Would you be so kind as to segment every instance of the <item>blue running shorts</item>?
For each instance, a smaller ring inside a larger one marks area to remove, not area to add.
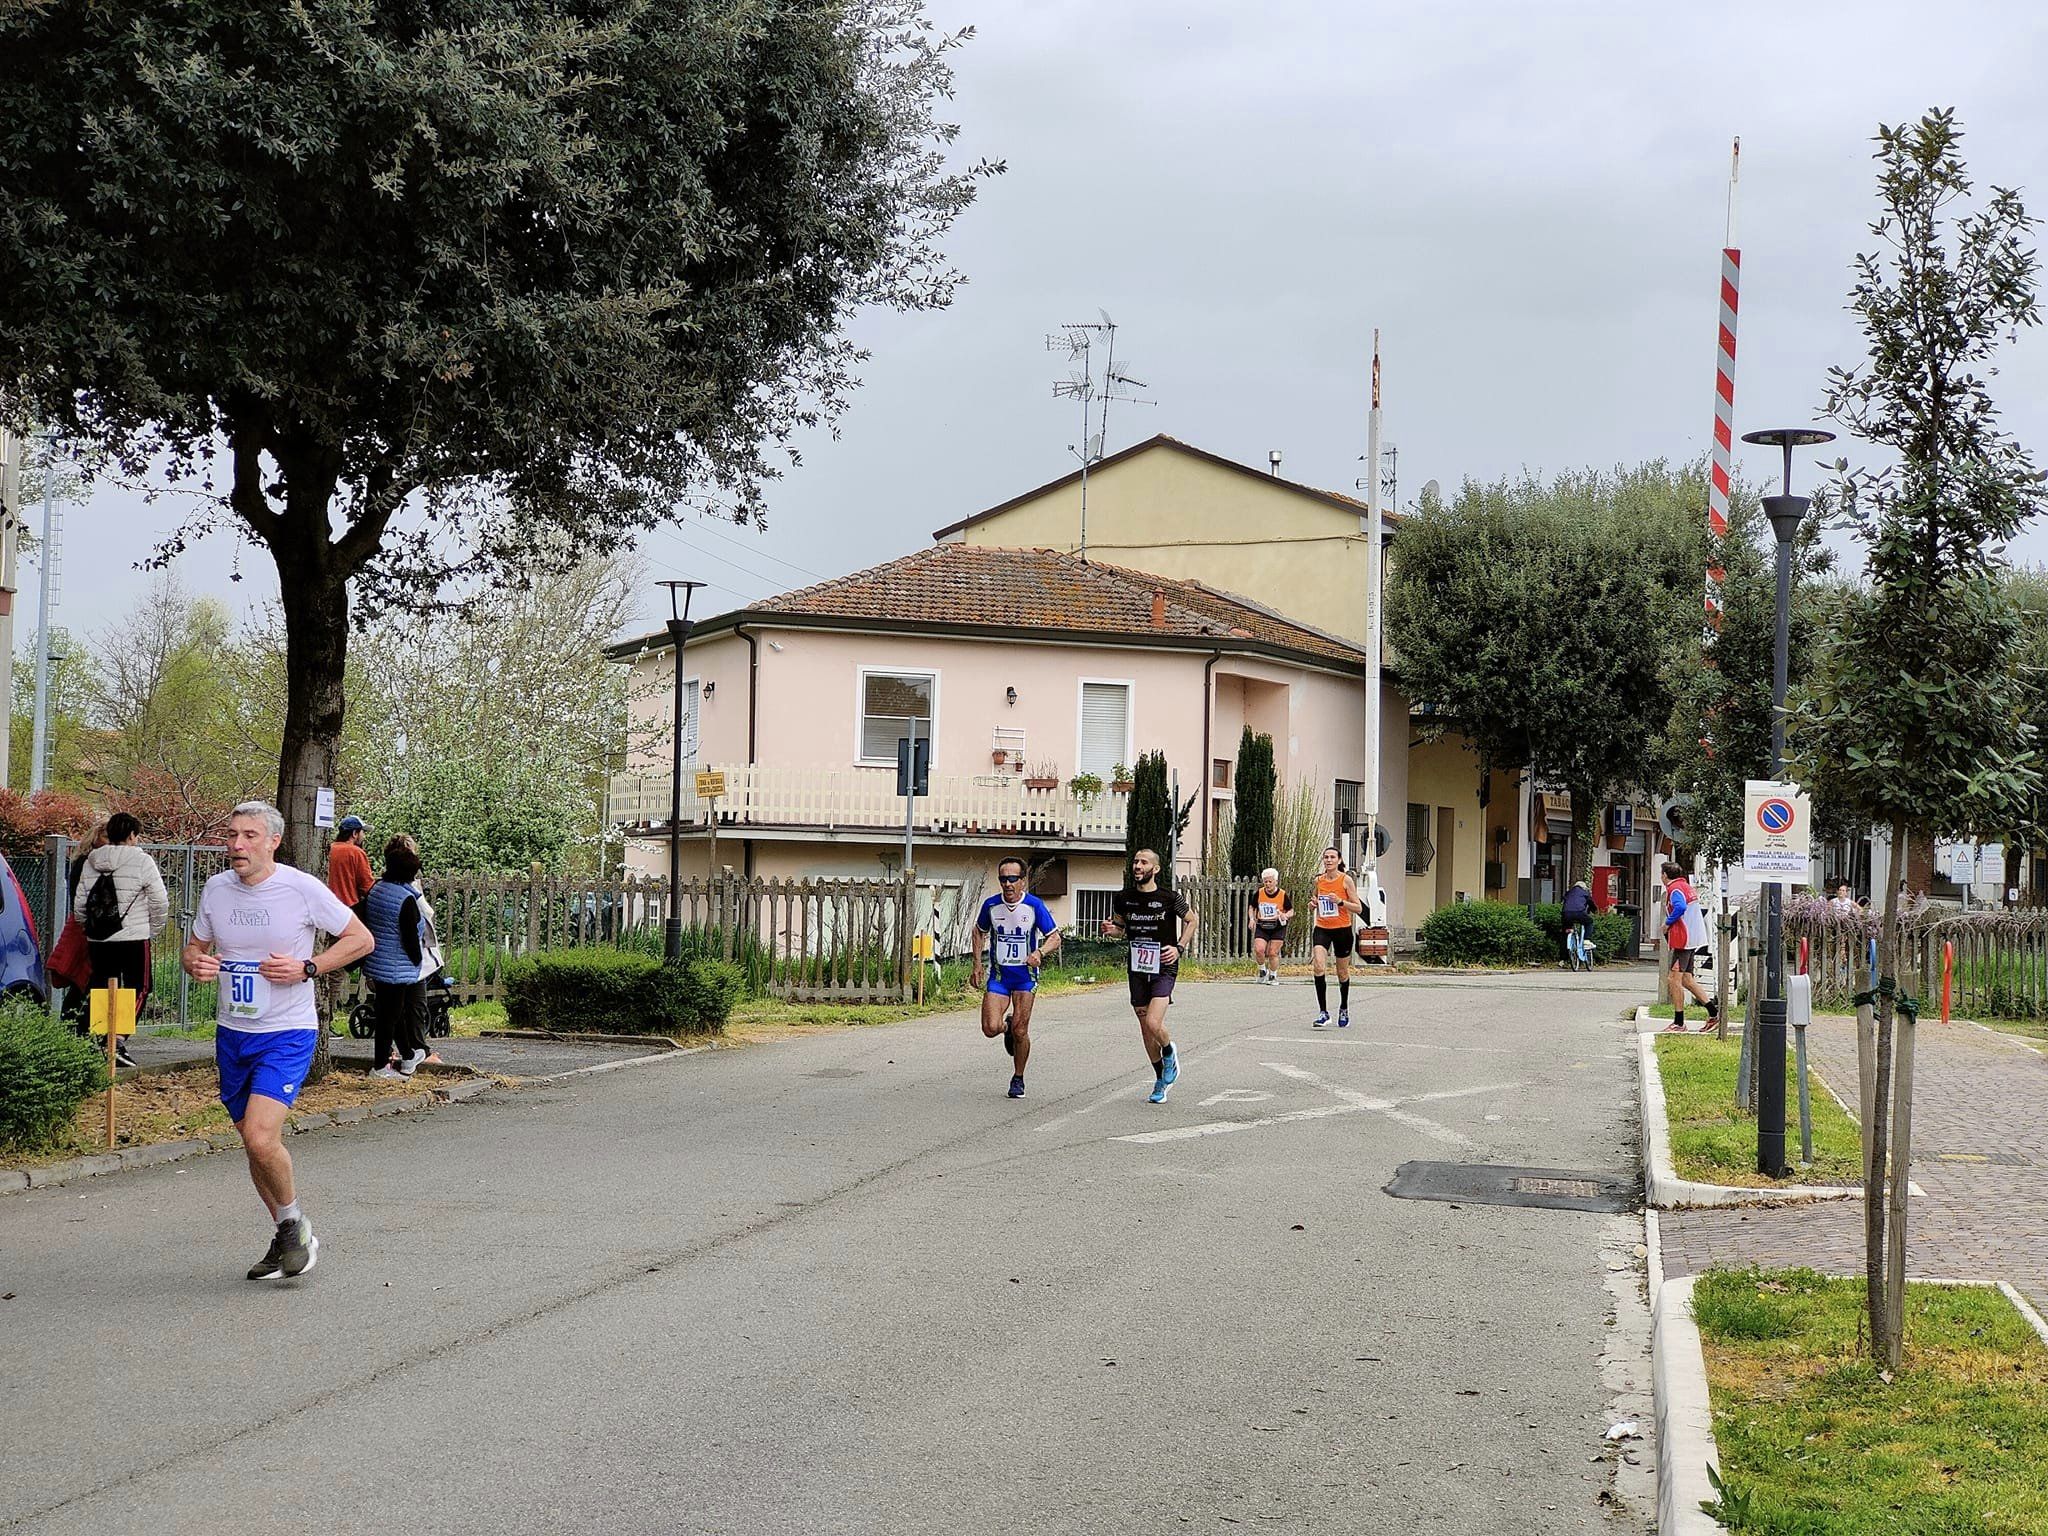
[[[991,969],[987,989],[990,993],[1001,996],[1035,992],[1036,974],[1029,966],[998,966]]]
[[[316,1029],[296,1029],[255,1034],[221,1026],[216,1029],[216,1054],[220,1080],[219,1097],[235,1123],[243,1120],[251,1095],[260,1095],[290,1106],[294,1101],[314,1058],[319,1036]]]

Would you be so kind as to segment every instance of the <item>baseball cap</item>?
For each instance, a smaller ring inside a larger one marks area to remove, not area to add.
[[[336,828],[338,834],[345,834],[360,830],[367,830],[365,822],[358,816],[351,814],[341,819]]]

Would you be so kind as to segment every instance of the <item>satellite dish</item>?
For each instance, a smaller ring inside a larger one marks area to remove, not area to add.
[[[1421,493],[1421,500],[1424,504],[1441,500],[1441,487],[1439,481],[1435,479],[1430,479],[1423,485]]]

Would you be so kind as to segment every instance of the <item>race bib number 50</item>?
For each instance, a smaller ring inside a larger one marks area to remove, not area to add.
[[[254,1020],[260,1017],[268,984],[260,973],[260,961],[221,961],[219,981],[222,1010],[225,1016],[234,1019]]]

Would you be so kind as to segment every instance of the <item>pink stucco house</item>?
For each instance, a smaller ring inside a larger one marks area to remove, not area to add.
[[[911,727],[935,742],[929,795],[915,802],[916,862],[921,877],[987,886],[995,859],[1014,849],[1047,861],[1048,901],[1065,923],[1097,917],[1120,882],[1125,800],[1109,781],[1146,750],[1164,751],[1185,795],[1200,790],[1210,806],[1181,851],[1183,867],[1199,867],[1245,724],[1273,736],[1281,782],[1311,781],[1339,807],[1354,799],[1364,760],[1362,653],[1351,643],[1211,586],[1084,560],[1058,551],[947,543],[697,623],[682,656],[687,703],[684,739],[689,768],[723,770],[729,790],[717,806],[718,863],[746,876],[874,876],[901,868],[904,804],[896,794],[896,743]],[[627,770],[613,784],[613,820],[626,829],[628,867],[649,874],[666,870],[673,650],[660,631],[610,649],[634,674]],[[687,767],[683,815],[685,876],[709,869],[709,806],[695,799]],[[1405,742],[1406,703],[1390,697],[1385,728],[1389,742]],[[1075,794],[1069,781],[1085,773],[1105,781],[1099,795]],[[1397,805],[1400,782],[1383,791]]]

